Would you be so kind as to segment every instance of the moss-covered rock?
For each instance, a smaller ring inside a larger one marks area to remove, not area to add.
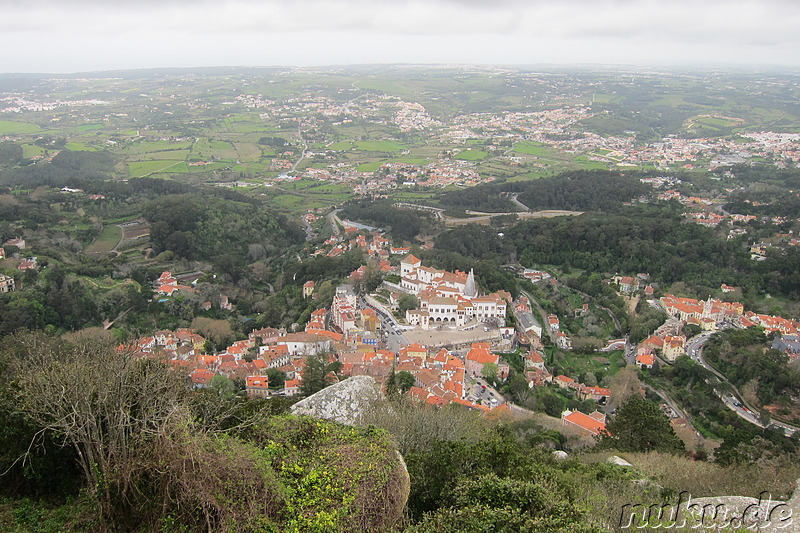
[[[287,492],[285,506],[282,511],[283,531],[311,532],[318,531],[370,531],[387,527],[395,523],[402,515],[409,493],[410,483],[406,467],[391,436],[385,431],[374,428],[358,428],[302,416],[273,417],[260,426],[252,429],[248,440],[259,445],[270,458],[274,469],[279,475]]]
[[[359,424],[370,407],[383,398],[383,394],[373,378],[369,376],[354,376],[324,389],[302,400],[291,407],[292,414],[306,415],[351,425]]]

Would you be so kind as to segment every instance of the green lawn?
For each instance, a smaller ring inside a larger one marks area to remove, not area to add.
[[[574,158],[574,162],[579,165],[581,169],[594,170],[594,169],[603,170],[608,168],[608,165],[606,163],[599,161],[595,161],[589,160],[587,156],[581,155]]]
[[[615,98],[615,96],[610,94],[594,93],[594,103],[599,104],[607,104],[612,102]]]
[[[30,123],[4,120],[0,120],[0,135],[33,133],[38,131],[41,129],[38,125]]]
[[[223,141],[205,138],[201,138],[196,142],[192,148],[191,155],[192,159],[209,160],[215,157],[219,159],[234,161],[239,159],[239,154],[231,143]]]
[[[692,119],[695,123],[714,128],[723,128],[736,126],[739,122],[730,119],[719,117],[701,117],[699,116]]]
[[[135,288],[137,292],[141,292],[141,284],[134,280],[129,278],[122,280],[115,280],[108,278],[100,279],[96,279],[85,276],[80,276],[79,279],[93,286],[93,287],[105,290],[111,289],[125,285],[131,285]],[[137,251],[136,255],[141,255]]]
[[[564,374],[577,380],[584,372],[597,372],[602,370],[606,371],[609,375],[613,375],[626,366],[622,351],[615,351],[609,353],[581,354],[577,354],[573,352],[566,352],[563,357],[556,357],[555,363],[561,367]],[[606,359],[609,364],[605,364]]]
[[[400,158],[392,160],[392,162],[412,164],[415,165],[426,165],[430,161],[427,159],[416,157],[406,157],[404,158]]]
[[[234,171],[241,172],[252,175],[256,173],[263,173],[267,172],[269,168],[269,164],[249,162],[244,164],[234,165],[233,168]],[[207,170],[209,166],[215,169],[218,164],[214,163],[210,165],[206,165],[205,169]]]
[[[271,203],[277,207],[285,209],[294,210],[303,205],[307,201],[304,197],[297,195],[287,194],[283,194],[274,197]]]
[[[232,145],[237,152],[239,161],[246,162],[258,162],[262,156],[262,151],[255,143],[237,142]]]

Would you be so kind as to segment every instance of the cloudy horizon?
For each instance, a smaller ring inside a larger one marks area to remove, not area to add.
[[[222,66],[311,66],[384,63],[537,64],[617,64],[651,66],[800,66],[800,3],[789,0],[673,0],[667,3],[648,0],[457,0],[296,0],[291,2],[244,0],[0,0],[0,72],[46,72],[59,73],[141,68]]]

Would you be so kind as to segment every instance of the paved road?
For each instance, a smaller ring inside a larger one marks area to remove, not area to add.
[[[302,144],[302,148],[300,156],[298,160],[294,162],[291,171],[288,173],[292,173],[296,171],[298,166],[303,160],[306,156],[306,152],[308,148],[307,142],[304,138],[301,129],[301,125],[298,125],[297,133],[300,140]]]
[[[663,401],[674,413],[678,417],[685,418],[688,422],[689,418],[683,410],[679,407],[677,403],[673,400],[665,393],[657,389],[656,389],[645,383],[643,383],[643,386],[654,393],[660,397]]]
[[[358,302],[361,308],[371,307],[376,310],[377,315],[380,320],[385,337],[386,349],[393,352],[398,353],[401,347],[410,344],[408,340],[403,334],[401,327],[392,315],[377,307],[369,305],[367,301],[361,296]]]
[[[553,345],[557,345],[557,338],[547,321],[547,314],[537,301],[527,291],[521,290],[521,294],[527,297],[533,312],[534,308],[538,312],[543,332],[547,333]]]
[[[720,398],[727,407],[733,411],[740,417],[760,427],[765,427],[760,418],[754,410],[753,406],[748,406],[735,386],[722,374],[705,361],[703,357],[703,348],[705,343],[711,336],[712,332],[706,332],[691,338],[686,344],[686,353],[694,360],[706,369],[713,373],[719,381],[727,384],[730,388],[730,392],[721,393],[717,393]],[[782,429],[786,435],[792,435],[798,428],[780,421],[772,421],[769,423]]]
[[[341,233],[340,226],[341,222],[337,215],[340,209],[336,209],[325,215],[331,227],[332,233],[334,235],[338,235]]]
[[[514,203],[527,212],[530,212],[531,210],[529,207],[522,203],[518,200],[519,193],[514,193],[508,197]]]

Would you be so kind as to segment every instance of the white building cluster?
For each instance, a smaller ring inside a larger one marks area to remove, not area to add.
[[[419,326],[425,329],[446,325],[462,327],[474,318],[478,323],[494,319],[505,320],[507,304],[506,299],[498,293],[479,297],[473,270],[468,274],[460,271],[450,272],[423,266],[421,260],[410,254],[401,261],[401,287],[419,298],[419,309],[406,311],[406,319],[409,324]]]

